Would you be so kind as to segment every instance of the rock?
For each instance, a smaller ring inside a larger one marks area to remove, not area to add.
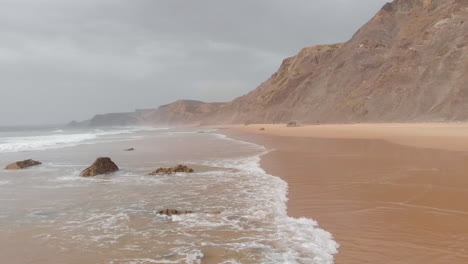
[[[155,171],[148,174],[150,175],[165,174],[171,174],[179,172],[190,173],[194,172],[195,171],[191,168],[187,166],[183,165],[177,165],[177,166],[170,168],[159,168]]]
[[[125,151],[134,151],[136,149],[132,148],[128,148],[128,149],[123,150]]]
[[[262,131],[265,131],[265,128],[261,128],[258,130]]]
[[[92,165],[83,171],[80,175],[80,176],[85,177],[90,177],[114,172],[119,170],[118,166],[109,158],[107,157],[100,157],[96,159],[96,160]]]
[[[188,210],[184,210],[168,209],[158,210],[157,214],[170,216],[173,215],[178,215],[191,214],[196,213],[196,212]],[[221,214],[221,212],[217,211],[215,212],[204,212],[207,214]]]
[[[166,209],[164,209],[159,211],[158,210],[157,214],[168,215],[168,216],[175,215],[191,214],[195,212],[187,210]]]
[[[22,169],[30,167],[35,166],[42,164],[41,162],[32,160],[33,159],[27,159],[29,160],[20,161],[10,164],[5,167],[6,170],[15,170]]]
[[[287,125],[287,127],[298,127],[299,126],[297,122],[293,121],[294,122],[289,122]]]

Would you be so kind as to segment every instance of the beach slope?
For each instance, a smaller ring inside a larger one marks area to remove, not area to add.
[[[317,220],[321,226],[332,233],[341,246],[335,263],[456,263],[468,263],[468,202],[468,176],[468,124],[357,124],[353,125],[336,125],[308,126],[289,128],[282,125],[264,125],[232,126],[226,133],[234,137],[264,145],[272,151],[262,158],[261,165],[268,173],[279,176],[289,183],[288,213],[295,217],[305,216]]]

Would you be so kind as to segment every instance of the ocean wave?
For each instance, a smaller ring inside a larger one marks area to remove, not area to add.
[[[211,155],[203,159],[193,160],[193,164],[235,169],[188,173],[165,176],[148,176],[145,168],[121,167],[121,171],[112,174],[89,178],[78,177],[84,164],[65,165],[48,163],[47,167],[57,171],[53,176],[44,174],[44,180],[34,176],[41,188],[54,188],[61,192],[60,188],[67,187],[66,192],[81,197],[92,193],[92,202],[79,200],[75,203],[69,203],[75,199],[57,199],[41,207],[37,206],[31,213],[19,221],[32,222],[51,227],[50,232],[44,239],[49,242],[54,241],[63,248],[81,248],[85,250],[111,250],[117,254],[110,254],[108,264],[131,263],[139,264],[160,263],[202,263],[204,258],[221,257],[219,262],[224,264],[255,263],[263,264],[284,263],[332,264],[339,245],[330,233],[320,228],[315,220],[304,218],[293,218],[287,215],[287,200],[288,184],[281,178],[267,174],[259,165],[261,156],[269,152],[265,147],[251,143],[232,139],[219,134],[206,134],[210,140],[228,141],[242,148],[238,155],[222,158]],[[179,208],[197,212],[193,214],[166,216],[158,215],[158,211],[164,208]],[[189,134],[179,134],[199,141],[199,134],[195,138]],[[107,131],[95,130],[93,135]],[[132,254],[126,255],[120,254],[130,250]]]
[[[6,153],[27,151],[31,151],[60,148],[74,146],[80,144],[92,142],[94,140],[117,135],[134,133],[141,131],[151,131],[162,130],[165,128],[141,127],[126,127],[121,129],[111,130],[96,129],[89,131],[77,133],[65,134],[63,130],[58,130],[52,131],[52,133],[48,135],[40,135],[17,137],[4,137],[0,138],[0,153]]]
[[[3,138],[4,143],[0,143],[0,153],[16,152],[25,151],[40,150],[56,148],[71,146],[84,141],[96,139],[99,135],[90,133],[84,134],[57,135],[39,136],[15,137]]]
[[[250,217],[256,217],[259,219],[267,218],[272,214],[274,224],[276,227],[272,238],[280,238],[273,249],[268,251],[262,263],[299,263],[330,264],[334,263],[334,256],[338,251],[339,245],[333,238],[332,234],[318,227],[318,223],[314,220],[303,217],[301,218],[294,218],[287,215],[287,204],[288,185],[285,181],[278,177],[266,173],[260,166],[261,156],[269,152],[262,146],[252,143],[229,138],[219,134],[214,134],[220,138],[248,145],[260,151],[258,155],[236,159],[220,160],[207,162],[213,165],[224,167],[235,167],[253,177],[258,184],[257,189],[257,194],[263,194],[264,201],[270,201],[275,205],[269,209],[274,211],[264,210],[264,203],[251,204],[253,206],[247,210],[251,212]]]

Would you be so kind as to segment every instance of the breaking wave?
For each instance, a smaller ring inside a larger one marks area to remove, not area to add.
[[[127,128],[112,130],[105,130],[97,129],[86,131],[76,131],[71,133],[63,130],[56,130],[51,132],[53,134],[25,136],[14,136],[0,137],[0,153],[5,153],[53,149],[74,146],[81,144],[94,143],[98,143],[100,139],[105,139],[106,137],[137,132],[137,131],[160,130],[156,128],[150,128],[143,127],[139,128]]]

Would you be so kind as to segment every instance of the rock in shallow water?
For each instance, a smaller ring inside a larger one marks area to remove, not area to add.
[[[22,169],[30,167],[35,166],[42,164],[41,162],[32,160],[33,159],[27,159],[29,160],[20,161],[10,164],[5,167],[6,170],[15,170]]]
[[[191,168],[187,166],[183,165],[177,165],[177,166],[170,168],[159,168],[155,171],[148,174],[150,175],[165,174],[171,174],[179,172],[190,173],[194,172],[195,171]]]
[[[96,159],[96,160],[92,165],[83,171],[80,175],[80,176],[85,177],[90,177],[109,173],[114,172],[119,170],[118,166],[109,158],[107,157],[100,157]]]
[[[188,210],[186,210],[168,209],[158,210],[157,214],[170,216],[173,215],[182,215],[187,214],[202,213]],[[216,211],[212,212],[202,212],[206,214],[217,215],[222,213],[219,211]]]
[[[168,216],[175,215],[191,214],[195,212],[187,210],[166,209],[164,209],[159,211],[158,210],[157,214],[168,215]]]

